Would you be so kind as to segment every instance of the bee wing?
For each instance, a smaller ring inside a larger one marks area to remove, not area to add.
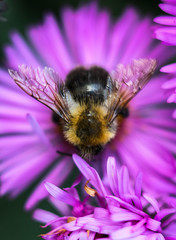
[[[12,78],[20,88],[22,88],[26,93],[45,105],[58,114],[64,121],[69,122],[69,117],[70,113],[63,94],[63,84],[59,83],[61,80],[57,73],[53,70],[53,69],[45,67],[42,71],[38,66],[38,68],[34,68],[30,66],[23,65],[19,66],[19,70],[17,71],[10,69],[9,68],[9,73]]]
[[[112,99],[110,103],[108,115],[108,121],[111,122],[117,117],[119,113],[136,95],[149,81],[154,72],[156,68],[157,63],[155,59],[137,59],[139,60],[134,59],[131,63],[125,66],[126,65],[121,64],[117,65],[116,71],[112,72],[110,76],[111,80],[112,78],[113,86]]]

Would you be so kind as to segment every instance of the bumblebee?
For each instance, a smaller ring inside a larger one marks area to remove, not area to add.
[[[97,154],[115,137],[119,127],[118,116],[126,117],[128,114],[128,110],[127,105],[135,96],[147,83],[150,79],[156,67],[156,59],[137,59],[126,65],[119,64],[113,73],[109,73],[104,69],[97,66],[93,66],[89,68],[79,67],[70,71],[63,82],[59,75],[52,69],[47,67],[42,70],[39,68],[33,68],[29,66],[21,65],[17,71],[10,69],[9,74],[20,87],[27,93],[54,111],[54,118],[61,127],[66,140],[78,148],[80,155],[86,159],[90,159]]]

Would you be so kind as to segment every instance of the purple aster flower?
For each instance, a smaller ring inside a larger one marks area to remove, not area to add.
[[[94,197],[95,205],[92,204],[92,198],[86,197],[81,202],[75,188],[76,184],[74,183],[72,187],[63,190],[50,183],[46,183],[46,187],[49,192],[54,198],[52,201],[65,216],[61,217],[50,212],[38,209],[34,212],[34,218],[46,224],[45,227],[50,226],[52,230],[46,234],[41,235],[45,239],[51,239],[55,240],[64,239],[109,239],[113,240],[122,239],[176,239],[176,208],[170,201],[170,204],[166,203],[162,200],[157,201],[153,196],[142,191],[142,175],[140,172],[137,176],[133,187],[129,178],[128,169],[124,166],[117,168],[116,161],[113,157],[109,157],[107,163],[107,168],[108,184],[105,184],[100,178],[96,170],[93,168],[77,155],[73,155],[73,158],[77,166],[86,179],[85,189],[89,196]],[[88,181],[94,188],[88,187]]]
[[[118,21],[112,25],[108,11],[103,10],[99,11],[95,3],[75,10],[67,8],[62,11],[62,27],[58,26],[54,17],[50,14],[46,15],[43,23],[32,27],[27,31],[28,42],[15,32],[11,36],[12,44],[5,47],[5,51],[7,58],[7,66],[14,69],[19,65],[25,64],[34,68],[48,66],[58,72],[61,79],[65,79],[66,74],[77,66],[89,67],[95,65],[102,67],[109,71],[114,70],[118,63],[127,64],[133,59],[146,58],[156,58],[160,67],[175,53],[164,46],[156,43],[151,37],[151,21],[148,17],[141,19],[134,9],[127,9]],[[73,166],[72,160],[65,156],[58,156],[56,150],[68,153],[74,153],[74,148],[65,141],[58,125],[53,119],[52,111],[28,96],[14,83],[6,71],[1,69],[0,79],[1,83],[1,92],[0,96],[1,104],[0,122],[1,126],[1,149],[0,156],[2,163],[0,167],[1,181],[1,195],[8,194],[14,198],[42,175],[43,178],[26,203],[26,208],[29,209],[49,194],[43,187],[44,180],[59,186],[69,174]],[[175,164],[173,155],[176,151],[175,146],[175,123],[170,117],[172,110],[167,108],[163,104],[165,100],[164,91],[159,88],[164,81],[164,78],[158,74],[152,80],[128,105],[129,117],[122,119],[121,125],[115,139],[109,144],[99,156],[95,164],[100,169],[104,168],[108,155],[116,156],[118,163],[127,165],[133,178],[141,170],[144,174],[144,188],[159,194],[168,192],[175,193]]]
[[[165,12],[174,16],[160,16],[155,18],[154,21],[155,22],[159,24],[160,24],[155,31],[155,37],[163,42],[168,44],[171,45],[176,46],[176,2],[173,0],[163,0],[164,3],[158,5]],[[176,63],[172,63],[172,64],[165,66],[161,68],[161,72],[168,73],[166,77],[167,81],[162,85],[163,89],[167,90],[168,97],[167,102],[170,103],[176,103]],[[173,117],[176,118],[176,109],[173,114]]]

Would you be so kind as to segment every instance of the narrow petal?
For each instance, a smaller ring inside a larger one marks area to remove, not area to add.
[[[45,210],[40,209],[36,209],[34,212],[33,217],[34,219],[45,224],[53,220],[58,218],[58,217],[57,215]]]
[[[113,201],[118,203],[123,207],[124,207],[129,210],[133,212],[142,216],[146,216],[146,213],[145,213],[140,210],[136,208],[130,204],[119,198],[114,196],[110,196],[110,195],[106,197],[108,200],[113,200]]]
[[[176,15],[176,6],[169,4],[159,4],[159,6],[163,11],[172,15]]]
[[[111,236],[112,240],[124,239],[132,237],[136,237],[140,235],[145,232],[145,228],[143,227],[142,227],[136,231],[134,233],[133,230],[133,226],[129,226],[131,227],[125,227],[116,231],[115,230],[112,234],[111,232]]]
[[[36,204],[46,197],[48,196],[48,192],[46,190],[44,186],[44,182],[51,182],[56,185],[59,186],[61,185],[68,176],[71,171],[73,167],[73,165],[69,158],[64,158],[66,159],[62,159],[57,165],[53,167],[47,175],[38,185],[32,193],[28,199],[25,205],[25,209],[29,210],[29,209],[33,208]]]
[[[155,36],[157,39],[165,42],[172,45],[175,45],[176,41],[176,37],[174,32],[176,31],[176,28],[172,28],[172,31],[170,28],[166,28],[164,29],[156,30],[155,32]]]
[[[55,198],[59,199],[59,200],[64,202],[72,206],[79,205],[80,203],[79,201],[66,192],[59,188],[54,185],[54,184],[47,182],[45,185],[46,188],[49,193]]]
[[[172,73],[174,73],[176,70],[175,71],[176,67],[176,63],[172,63],[174,64],[170,64],[165,66],[160,69],[161,72]]]
[[[166,25],[176,26],[176,17],[168,16],[160,16],[155,18],[154,17],[154,22],[157,23],[161,24]]]
[[[141,171],[137,176],[136,178],[135,185],[135,193],[138,198],[142,197],[141,196],[142,186],[143,175]]]
[[[160,210],[157,202],[153,197],[146,193],[143,194],[143,195],[146,200],[151,204],[156,212],[157,214]]]
[[[115,158],[111,157],[109,157],[107,163],[107,171],[108,181],[112,191],[115,194],[113,195],[117,195],[118,193],[118,186],[117,188],[118,184],[117,170],[117,166]]]
[[[75,154],[73,154],[73,159],[75,163],[81,172],[85,177],[88,180],[90,180],[90,183],[93,185],[100,195],[105,196],[107,195],[106,191],[100,178],[98,174],[95,169],[89,166],[82,158]]]
[[[172,78],[172,80],[166,81],[162,86],[162,88],[166,89],[175,88],[176,88],[176,78]]]

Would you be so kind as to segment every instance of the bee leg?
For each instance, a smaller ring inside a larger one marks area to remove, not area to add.
[[[61,155],[65,156],[69,156],[72,157],[72,154],[62,152],[58,150],[56,152]]]

